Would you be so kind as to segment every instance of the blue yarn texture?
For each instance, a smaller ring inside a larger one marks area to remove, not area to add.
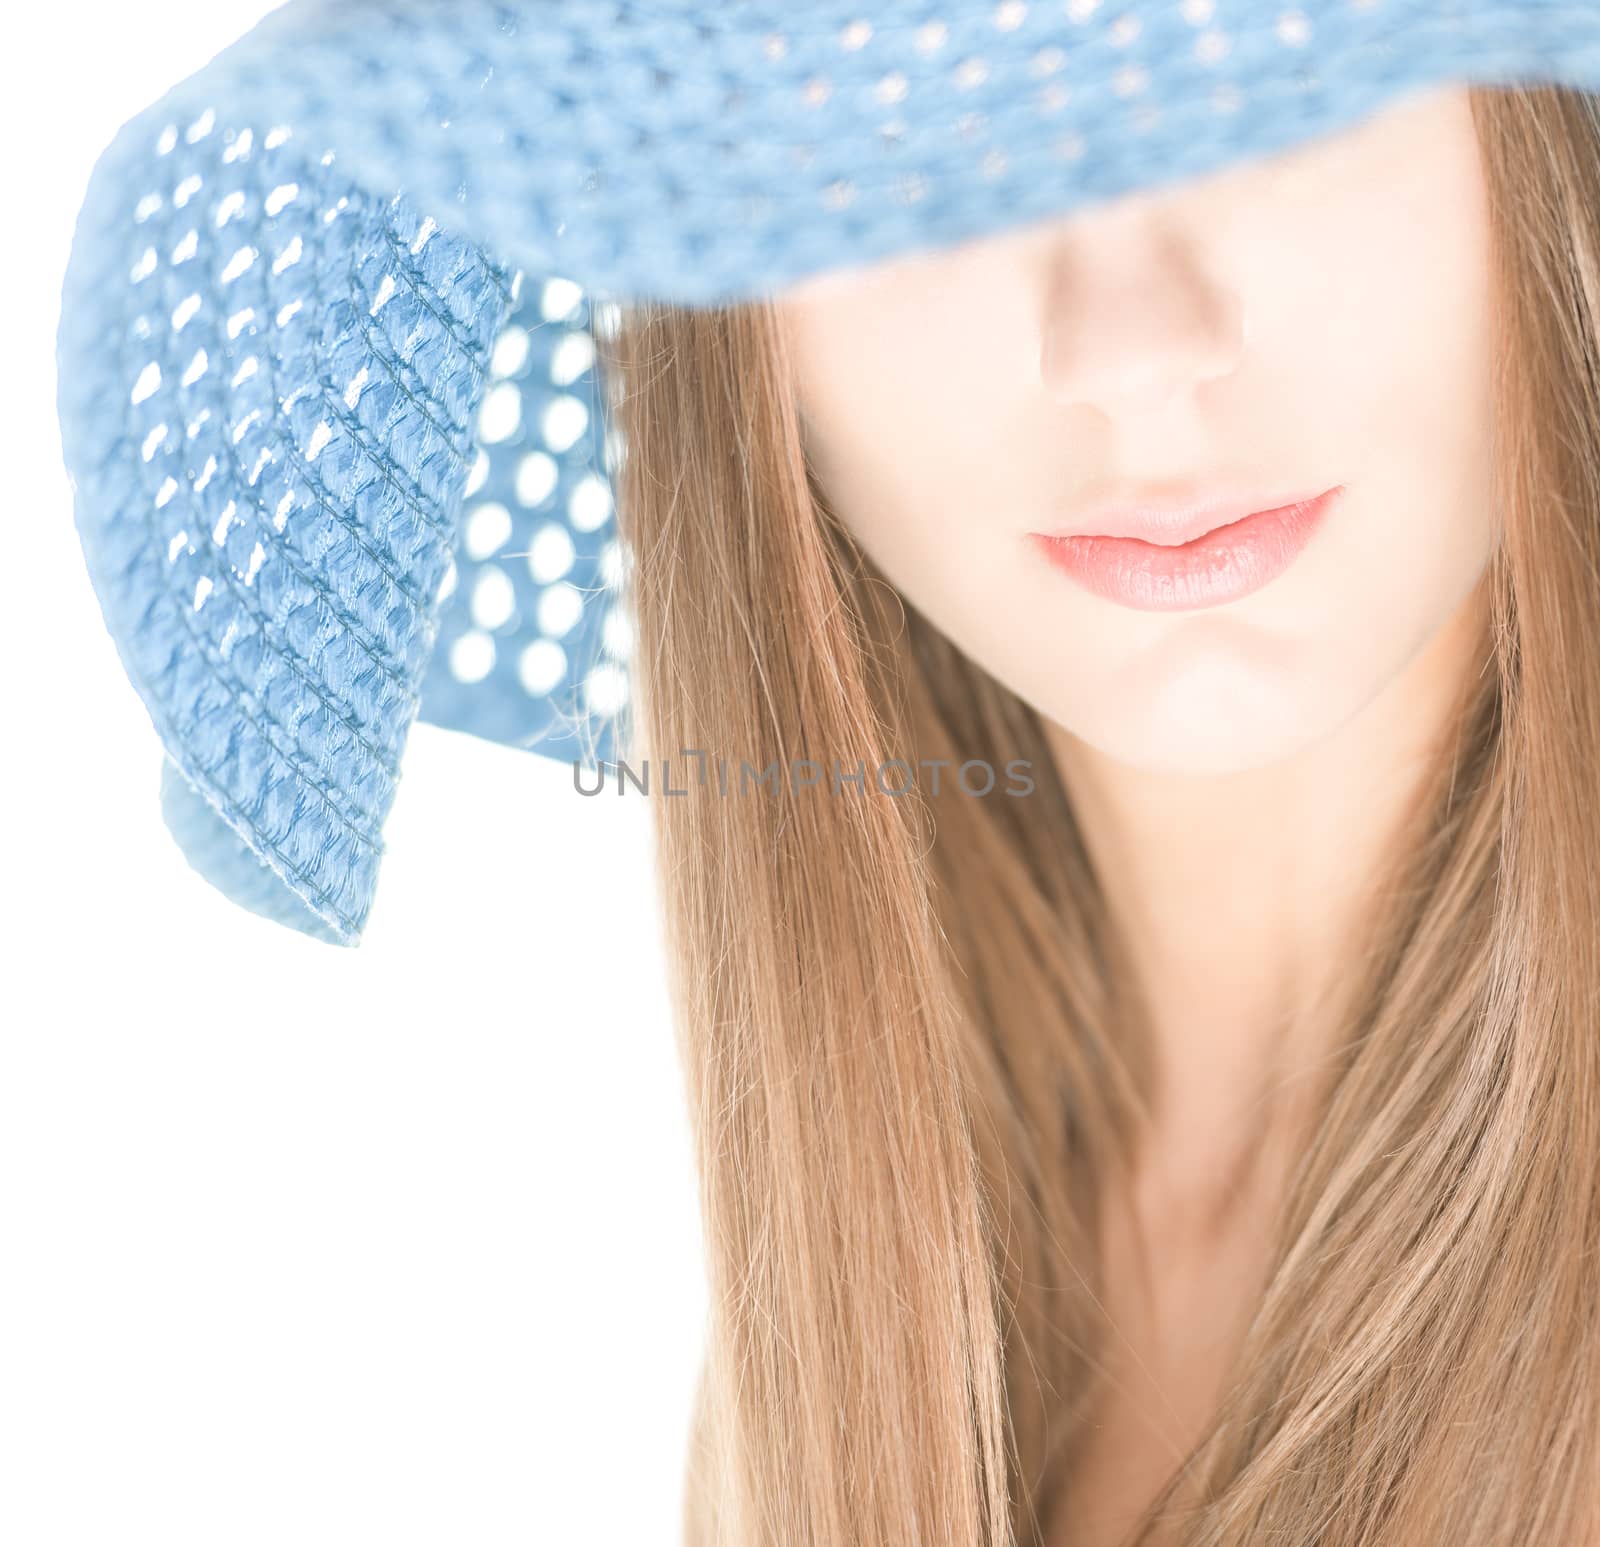
[[[630,619],[609,481],[620,454],[594,370],[594,342],[630,299],[717,306],[770,294],[822,271],[954,244],[1266,155],[1351,125],[1404,94],[1444,82],[1547,83],[1600,91],[1598,0],[1051,1],[723,0],[292,0],[122,128],[91,173],[65,274],[58,340],[58,408],[79,536],[107,627],[164,745],[163,816],[192,864],[240,905],[333,944],[355,945],[367,923],[409,728],[418,718],[551,756],[608,762],[626,742]]]

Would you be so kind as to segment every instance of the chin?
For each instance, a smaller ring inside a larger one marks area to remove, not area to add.
[[[1143,771],[1196,775],[1239,773],[1284,761],[1333,733],[1334,719],[1306,715],[1306,700],[1285,704],[1282,695],[1264,690],[1242,691],[1225,697],[1188,695],[1175,691],[1131,713],[1129,704],[1120,705],[1114,718],[1079,729],[1069,720],[1063,722],[1074,734],[1113,761]]]

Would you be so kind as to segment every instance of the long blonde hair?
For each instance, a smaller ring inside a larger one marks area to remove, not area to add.
[[[1106,1318],[1099,1309],[1096,1198],[1121,1159],[1148,1075],[1147,1041],[1085,847],[1035,714],[904,603],[852,542],[804,457],[792,377],[769,305],[628,307],[600,353],[622,448],[615,475],[636,641],[631,756],[728,758],[731,767],[861,759],[868,788],[706,787],[653,806],[678,1043],[697,1151],[712,1313],[689,1459],[684,1522],[688,1547],[1006,1547],[1044,1541],[1095,1386]],[[1600,109],[1592,97],[1545,86],[1471,89],[1491,204],[1498,287],[1498,505],[1505,532],[1486,581],[1493,630],[1394,862],[1373,884],[1370,933],[1352,948],[1327,1076],[1288,1180],[1266,1284],[1214,1420],[1161,1501],[1182,1544],[1574,1543],[1600,1528],[1600,1208]],[[874,788],[879,764],[1022,758],[1038,782],[1026,800]]]

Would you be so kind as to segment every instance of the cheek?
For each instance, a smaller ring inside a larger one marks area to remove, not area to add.
[[[890,266],[828,293],[789,300],[785,314],[790,356],[804,412],[807,453],[841,517],[892,579],[908,567],[923,571],[942,553],[955,555],[1023,526],[1022,514],[1038,499],[1037,469],[1061,433],[1039,395],[1039,328],[1036,304],[1008,248],[1000,247],[940,265]]]
[[[1363,428],[1385,453],[1433,461],[1442,479],[1458,459],[1474,460],[1471,453],[1482,445],[1489,424],[1492,341],[1486,231],[1451,209],[1399,213],[1387,227],[1374,231],[1370,248],[1352,259],[1367,268],[1360,276],[1365,319],[1359,326],[1354,316],[1343,357],[1345,377],[1363,390],[1351,400],[1364,406]]]
[[[1320,199],[1289,200],[1281,212],[1294,241],[1254,274],[1251,295],[1257,331],[1251,345],[1267,396],[1254,398],[1256,424],[1305,457],[1308,472],[1345,482],[1351,491],[1340,521],[1325,532],[1303,566],[1262,595],[1260,612],[1300,635],[1302,647],[1347,641],[1351,670],[1395,666],[1448,618],[1480,575],[1493,549],[1493,299],[1487,202],[1474,139],[1460,135],[1427,145],[1397,174],[1363,162]]]
[[[1374,450],[1372,478],[1387,494],[1392,541],[1409,573],[1388,576],[1395,606],[1410,595],[1414,606],[1450,607],[1486,563],[1493,546],[1494,347],[1493,300],[1487,213],[1476,168],[1445,167],[1433,188],[1418,191],[1418,203],[1397,214],[1383,235],[1395,256],[1375,314],[1390,344],[1376,358],[1383,362],[1368,394],[1364,429]]]
[[[864,552],[892,584],[961,645],[1005,608],[994,605],[1012,583],[1021,543],[1015,530],[1038,493],[1025,484],[1025,459],[1006,443],[1006,424],[995,419],[1004,398],[996,379],[975,369],[951,370],[962,353],[952,346],[921,370],[905,371],[906,356],[894,356],[894,369],[875,367],[871,350],[856,353],[863,369],[828,400],[826,413],[806,435],[807,456],[834,510]]]
[[[909,513],[917,508],[927,449],[923,411],[915,395],[903,390],[909,369],[915,381],[914,363],[903,352],[916,339],[901,341],[879,309],[835,305],[819,314],[797,311],[790,348],[802,407],[802,431],[808,459],[842,519],[869,550],[905,542],[909,536]]]
[[[1244,235],[1230,238],[1229,265],[1249,277],[1247,295],[1261,335],[1250,347],[1269,355],[1282,400],[1312,422],[1308,443],[1368,451],[1375,467],[1432,462],[1442,488],[1458,463],[1477,464],[1491,419],[1490,384],[1493,366],[1490,214],[1484,174],[1466,93],[1456,90],[1424,96],[1385,118],[1250,204]]]

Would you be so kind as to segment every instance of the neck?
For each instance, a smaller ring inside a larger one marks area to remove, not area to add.
[[[1364,709],[1322,740],[1278,762],[1241,771],[1192,775],[1120,765],[1056,725],[1046,731],[1102,886],[1112,926],[1121,938],[1153,1043],[1148,1128],[1140,1143],[1139,1185],[1164,1198],[1213,1191],[1265,1145],[1266,1131],[1325,1053],[1328,1026],[1318,1009],[1338,986],[1344,944],[1369,905],[1371,886],[1385,858],[1405,835],[1407,816],[1440,745],[1453,731],[1463,691],[1485,664],[1485,595],[1480,586],[1445,627]]]

